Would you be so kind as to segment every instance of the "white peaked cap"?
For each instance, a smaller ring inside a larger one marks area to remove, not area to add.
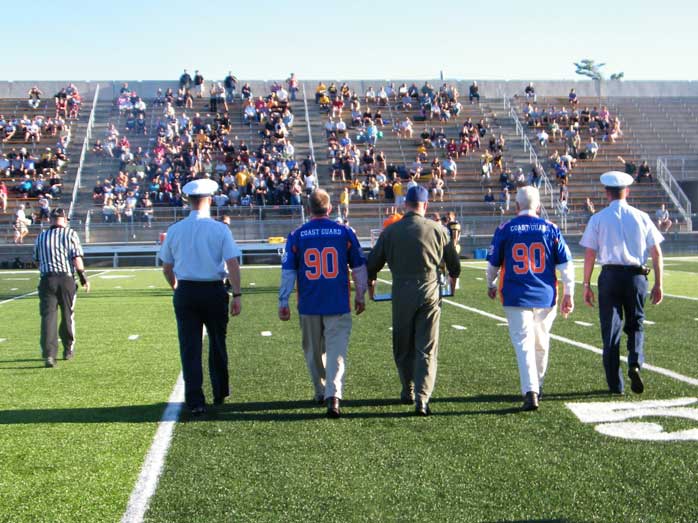
[[[633,177],[626,173],[618,171],[609,171],[600,176],[600,180],[602,184],[606,187],[619,188],[623,188],[631,185],[634,181]]]
[[[210,196],[214,194],[218,191],[219,187],[218,183],[210,179],[196,179],[185,184],[182,189],[183,193],[189,196]]]

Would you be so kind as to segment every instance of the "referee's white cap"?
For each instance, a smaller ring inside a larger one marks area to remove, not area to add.
[[[185,194],[189,196],[210,196],[214,194],[218,191],[219,187],[218,183],[213,180],[205,178],[206,179],[197,179],[189,182],[183,186],[182,191]]]
[[[600,180],[602,184],[606,187],[615,188],[622,188],[630,186],[634,180],[632,176],[624,172],[616,171],[609,171],[600,176]]]

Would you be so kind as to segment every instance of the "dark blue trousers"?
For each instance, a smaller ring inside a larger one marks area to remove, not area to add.
[[[647,277],[630,270],[603,268],[598,279],[598,299],[603,348],[603,362],[609,391],[618,393],[623,392],[624,384],[620,367],[620,353],[621,331],[622,327],[627,336],[628,367],[636,366],[641,367],[644,361],[644,354],[643,350],[644,338],[643,324],[644,320],[644,305],[648,286]]]
[[[228,357],[226,347],[226,334],[228,319],[228,295],[222,282],[203,282],[179,281],[175,291],[173,300],[178,329],[180,348],[180,354],[185,385],[185,402],[190,409],[206,405],[203,390],[202,349],[203,326],[206,327],[209,344],[209,372],[214,399],[222,399],[229,395]]]

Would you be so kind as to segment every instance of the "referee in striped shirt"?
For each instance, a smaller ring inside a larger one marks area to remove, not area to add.
[[[74,356],[74,312],[77,290],[74,275],[75,271],[85,291],[89,293],[90,285],[85,276],[83,260],[83,253],[77,233],[67,226],[67,217],[64,209],[56,208],[51,213],[51,227],[40,233],[35,243],[34,259],[39,262],[40,278],[38,289],[40,302],[41,330],[40,344],[46,367],[52,368],[56,366],[59,335],[63,346],[63,356],[66,361]],[[57,311],[59,307],[61,311],[60,326],[57,330]]]

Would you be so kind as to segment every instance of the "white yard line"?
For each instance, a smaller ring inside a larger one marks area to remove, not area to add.
[[[670,370],[644,363],[643,369],[657,373],[691,385],[698,386],[698,379],[683,375]],[[447,299],[442,299],[443,302],[473,313],[501,322],[506,322],[506,318],[469,306]],[[594,346],[573,340],[559,335],[551,334],[551,338],[569,345],[599,354],[602,354],[602,350]],[[389,280],[378,279],[384,283],[391,284]],[[621,357],[622,361],[627,362],[627,357]]]
[[[158,427],[136,483],[131,493],[127,507],[121,519],[121,523],[142,523],[150,501],[156,490],[172,440],[175,425],[178,421],[185,398],[184,393],[185,389],[182,372],[180,372]],[[207,335],[207,328],[203,327],[202,341]]]
[[[6,300],[0,301],[0,305],[6,304],[14,301],[17,300],[38,294],[38,291],[31,291],[33,292],[26,293],[22,295],[11,298]],[[103,271],[89,277],[95,277],[105,273],[109,271]],[[39,272],[37,271],[31,271],[37,273]],[[28,271],[24,271],[25,273]]]
[[[137,481],[133,489],[126,509],[121,519],[121,523],[142,523],[151,498],[155,492],[161,474],[164,467],[166,457],[171,443],[175,425],[179,418],[184,398],[184,383],[182,374],[180,373],[161,419]]]

